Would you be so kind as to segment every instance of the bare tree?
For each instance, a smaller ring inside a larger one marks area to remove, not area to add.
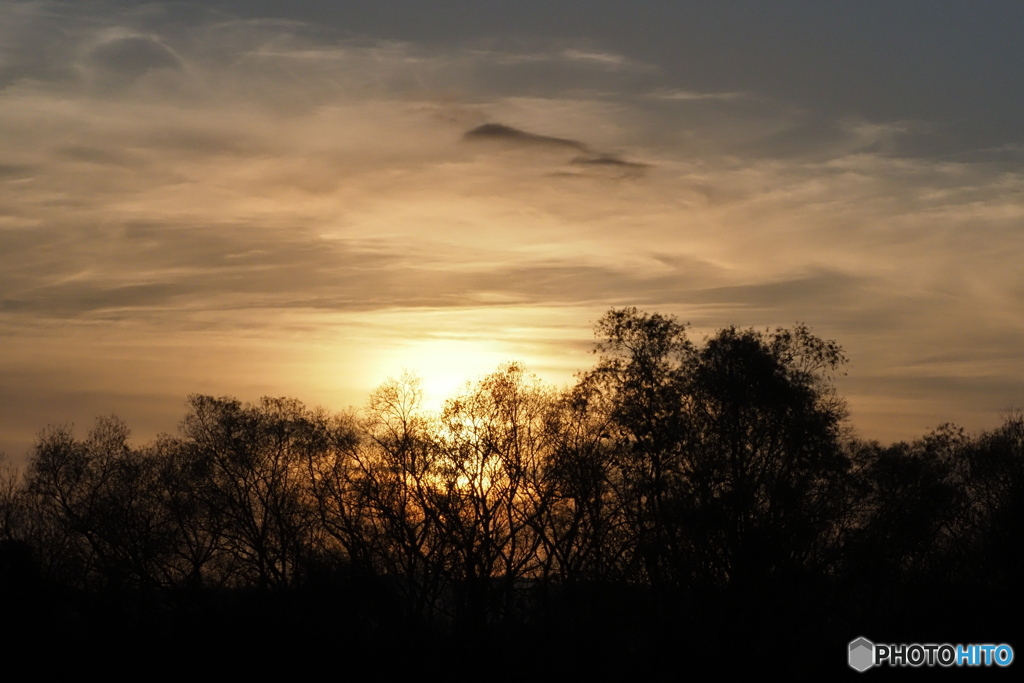
[[[553,398],[535,378],[528,378],[520,364],[508,364],[447,402],[440,420],[438,439],[439,458],[427,510],[440,524],[445,544],[452,550],[450,572],[462,588],[462,606],[466,624],[480,623],[492,615],[511,615],[522,582],[542,576],[544,536],[540,528],[550,491],[544,481],[543,471],[550,456],[552,444],[547,424]]]
[[[182,431],[187,440],[190,457],[198,461],[208,476],[207,483],[196,491],[212,514],[224,521],[220,534],[224,548],[236,560],[242,581],[264,588],[283,588],[293,584],[300,576],[317,516],[313,497],[309,491],[306,461],[308,453],[320,449],[327,438],[322,432],[323,426],[295,399],[265,398],[257,405],[243,405],[235,399],[192,396],[189,400],[189,412],[182,423]]]

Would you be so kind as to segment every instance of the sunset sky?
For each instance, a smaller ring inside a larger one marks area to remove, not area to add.
[[[141,441],[176,429],[190,392],[256,399],[281,394],[335,410],[362,405],[372,388],[407,369],[420,373],[435,399],[511,359],[558,386],[592,365],[593,323],[613,305],[676,314],[698,342],[721,326],[772,328],[802,322],[844,347],[851,361],[838,384],[860,437],[888,441],[914,438],[948,420],[974,431],[995,426],[1007,409],[1024,406],[1024,7],[1018,1],[698,2],[266,2],[0,2],[0,450],[20,460],[44,425],[73,422],[82,433],[97,415],[118,414]]]

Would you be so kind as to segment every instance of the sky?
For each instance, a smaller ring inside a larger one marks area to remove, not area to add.
[[[1014,1],[714,2],[276,2],[0,2],[0,449],[16,461],[26,456],[40,428],[71,422],[83,433],[97,415],[120,415],[140,442],[176,429],[190,392],[246,399],[285,395],[333,410],[362,406],[374,387],[407,369],[420,375],[433,402],[512,359],[558,387],[594,364],[592,325],[612,306],[677,315],[697,343],[723,326],[772,328],[800,323],[843,346],[850,361],[837,383],[859,437],[887,442],[918,437],[948,420],[974,431],[996,427],[1008,410],[1024,406],[1024,64],[1024,4]]]

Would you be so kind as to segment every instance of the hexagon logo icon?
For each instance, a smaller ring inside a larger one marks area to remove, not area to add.
[[[874,665],[874,644],[862,636],[849,643],[848,656],[848,662],[850,667],[860,672],[862,672]]]

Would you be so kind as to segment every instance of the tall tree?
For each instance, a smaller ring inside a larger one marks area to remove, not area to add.
[[[537,525],[549,498],[541,473],[550,451],[546,420],[552,399],[535,378],[527,377],[522,366],[513,362],[504,366],[446,403],[439,425],[436,483],[430,502],[430,514],[436,516],[453,558],[451,571],[461,590],[464,625],[478,624],[490,614],[509,615],[519,580],[540,575],[542,538]]]
[[[242,581],[264,588],[285,588],[300,579],[315,530],[316,511],[309,488],[306,457],[321,448],[328,438],[323,432],[323,423],[297,400],[282,398],[264,398],[258,405],[244,405],[234,399],[195,395],[189,398],[189,410],[181,427],[191,453],[209,475],[208,483],[196,492],[216,515],[224,519],[223,540],[225,549],[234,556]]]
[[[661,584],[676,581],[679,570],[686,571],[686,562],[681,561],[679,502],[688,468],[692,433],[685,379],[697,351],[686,335],[686,326],[670,316],[643,313],[634,308],[611,310],[596,324],[598,366],[582,377],[578,391],[592,410],[607,410],[605,435],[610,444],[614,466],[609,482],[615,489],[630,548],[620,556],[624,564],[622,568],[632,580]]]
[[[849,466],[841,447],[846,410],[831,387],[831,378],[846,360],[838,344],[816,337],[804,326],[767,332],[726,328],[698,348],[687,339],[685,326],[670,317],[623,309],[610,311],[598,324],[600,363],[583,381],[598,384],[610,399],[612,431],[619,457],[614,482],[622,496],[625,518],[635,542],[633,564],[651,584],[686,584],[692,581],[737,585],[780,571],[825,561],[836,506],[842,503],[837,486]]]
[[[693,357],[685,382],[692,438],[686,481],[689,521],[700,572],[705,577],[733,583],[751,581],[768,574],[816,566],[828,561],[833,523],[843,503],[842,486],[849,464],[842,447],[845,406],[837,397],[829,380],[846,360],[836,343],[813,336],[805,326],[768,332],[724,328]]]

